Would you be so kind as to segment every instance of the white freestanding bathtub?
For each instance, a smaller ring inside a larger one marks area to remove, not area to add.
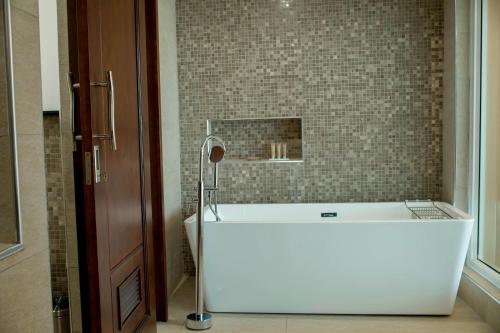
[[[204,278],[206,308],[213,312],[367,314],[447,315],[452,312],[473,225],[471,217],[445,203],[430,203],[450,216],[440,220],[420,219],[402,202],[390,203],[302,204],[265,204],[219,205],[219,214],[223,221],[218,223],[207,208],[205,215]],[[195,251],[196,215],[184,221],[192,251]]]

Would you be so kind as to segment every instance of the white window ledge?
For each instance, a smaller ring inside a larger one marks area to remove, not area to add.
[[[500,304],[500,289],[486,279],[481,275],[468,267],[464,267],[463,274],[468,279],[485,293],[489,296],[495,301]]]

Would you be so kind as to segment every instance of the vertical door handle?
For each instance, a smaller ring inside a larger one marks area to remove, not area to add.
[[[91,82],[91,87],[107,87],[108,94],[109,124],[110,129],[109,129],[111,133],[107,135],[105,134],[96,134],[92,137],[99,138],[105,138],[106,136],[111,139],[112,143],[113,150],[117,150],[116,128],[115,121],[115,100],[114,81],[112,71],[107,71],[106,75],[107,77],[107,82]],[[68,90],[70,99],[70,122],[74,140],[79,141],[82,139],[81,135],[75,135],[75,105],[74,90],[81,87],[79,83],[74,83],[73,80],[72,73],[67,73]]]
[[[112,71],[107,71],[108,89],[108,104],[110,115],[110,126],[112,145],[114,151],[118,150],[117,149],[116,129],[115,120],[115,98],[114,83]]]
[[[75,135],[75,97],[74,90],[79,88],[81,84],[73,82],[73,77],[71,72],[70,72],[68,73],[67,74],[67,80],[68,90],[70,101],[70,108],[69,112],[71,128],[71,132],[73,136],[73,141],[77,141],[81,140],[81,135]]]

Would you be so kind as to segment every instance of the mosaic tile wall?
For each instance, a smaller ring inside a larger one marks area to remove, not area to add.
[[[220,170],[220,201],[229,203],[290,202],[335,202],[390,201],[408,199],[440,199],[442,180],[442,149],[443,3],[437,0],[240,0],[178,0],[176,6],[180,108],[182,193],[185,217],[193,212],[192,198],[195,194],[198,148],[206,133],[206,120],[263,117],[303,117],[303,163],[222,163]],[[187,271],[193,273],[187,242],[185,248]]]
[[[54,299],[68,296],[68,283],[66,261],[66,234],[65,225],[63,187],[60,137],[59,114],[44,114],[43,120],[44,124],[44,140],[45,158],[46,178],[48,223],[51,273],[52,295]]]

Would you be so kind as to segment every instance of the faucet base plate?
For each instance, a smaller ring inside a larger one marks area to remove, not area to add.
[[[185,326],[189,329],[192,330],[204,330],[208,329],[212,327],[212,315],[208,313],[204,313],[200,315],[199,315],[195,313],[190,313],[186,318]]]

